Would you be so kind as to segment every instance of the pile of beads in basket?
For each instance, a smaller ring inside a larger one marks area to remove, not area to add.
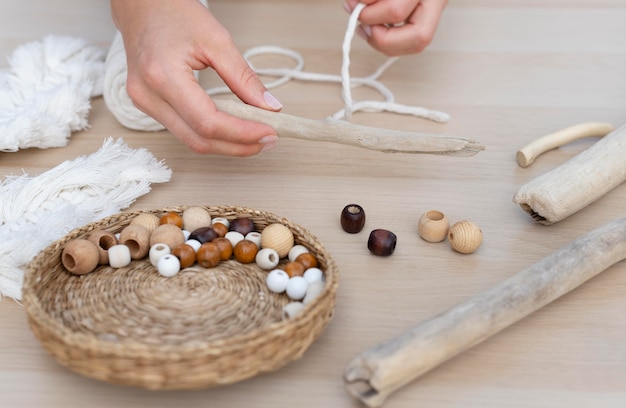
[[[129,265],[131,261],[148,257],[151,263],[163,277],[173,277],[183,269],[197,264],[205,268],[214,268],[222,261],[233,259],[243,264],[255,263],[260,268],[267,271],[266,283],[269,290],[277,294],[285,293],[291,301],[283,309],[283,318],[293,317],[306,305],[322,293],[324,288],[324,272],[319,268],[317,259],[304,245],[294,244],[294,236],[289,227],[279,223],[268,224],[261,232],[255,230],[254,222],[250,218],[241,217],[230,220],[223,218],[213,218],[204,207],[189,207],[180,214],[176,212],[166,212],[160,217],[152,213],[141,213],[134,218],[117,235],[102,229],[93,230],[86,238],[74,239],[66,244],[62,253],[62,263],[68,272],[78,275],[82,275],[93,272],[100,265],[108,265],[113,268],[121,268]],[[286,262],[279,268],[279,263],[283,258]]]

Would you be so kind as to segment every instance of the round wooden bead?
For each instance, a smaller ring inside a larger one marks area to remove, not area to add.
[[[291,277],[298,276],[302,276],[304,273],[305,269],[304,265],[298,262],[294,261],[295,262],[288,262],[284,267],[285,272]]]
[[[249,240],[255,243],[259,249],[261,246],[261,235],[260,233],[256,231],[253,231],[245,235],[244,239]]]
[[[142,226],[134,224],[136,225],[127,225],[121,232],[119,240],[119,243],[125,245],[129,248],[132,259],[141,259],[147,256],[151,246],[150,241],[150,232]]]
[[[140,225],[147,229],[151,234],[160,224],[160,220],[158,216],[154,214],[150,213],[141,213],[135,217],[131,220],[130,224],[135,224]]]
[[[108,264],[108,248],[114,245],[118,244],[118,240],[114,233],[100,229],[98,229],[91,232],[87,239],[96,245],[99,251],[99,264],[104,265]]]
[[[171,249],[168,245],[161,243],[156,244],[152,245],[149,251],[149,258],[150,262],[153,266],[157,267],[159,258],[163,256],[171,253]]]
[[[168,224],[172,224],[176,226],[181,229],[183,228],[183,219],[181,215],[175,212],[167,212],[160,217],[159,222],[160,225]]]
[[[305,306],[310,303],[322,294],[324,290],[325,284],[323,281],[314,281],[308,283],[307,290],[305,296],[302,301]]]
[[[239,241],[244,240],[244,235],[236,231],[229,231],[224,237],[230,241],[233,248],[236,246]]]
[[[220,251],[216,243],[211,242],[203,243],[196,254],[196,259],[199,264],[205,268],[212,268],[216,266],[220,263],[221,258]]]
[[[306,293],[307,288],[308,284],[305,279],[301,276],[295,276],[290,278],[285,290],[289,298],[293,300],[299,300],[303,299]]]
[[[92,272],[97,266],[99,262],[100,256],[98,248],[94,243],[86,239],[74,239],[66,244],[62,252],[62,262],[65,268],[70,272],[77,275],[82,275]]]
[[[202,243],[194,239],[187,239],[184,243],[190,246],[197,252]]]
[[[313,254],[309,253],[305,253],[300,255],[296,258],[295,262],[302,264],[304,266],[305,270],[310,268],[317,267],[318,263],[317,259]]]
[[[278,223],[274,223],[267,226],[261,233],[261,248],[272,248],[277,251],[277,252],[281,258],[286,257],[294,244],[294,236],[291,230],[285,225]]]
[[[170,252],[179,259],[180,263],[180,268],[186,268],[192,266],[196,261],[196,252],[194,248],[184,243],[179,245]]]
[[[183,228],[189,231],[193,231],[199,228],[204,227],[211,226],[212,219],[210,214],[205,208],[197,206],[193,206],[188,208],[184,210],[182,214]]]
[[[324,279],[324,275],[322,270],[316,267],[311,267],[313,268],[306,269],[303,274],[303,276],[308,283],[311,283],[317,281],[323,281]]]
[[[223,223],[218,222],[213,224],[211,226],[215,232],[216,232],[218,237],[224,237],[229,230],[227,225],[223,224]]]
[[[165,277],[173,277],[179,272],[181,268],[180,261],[177,257],[172,254],[166,254],[160,258],[157,265],[157,269],[160,274]]]
[[[114,268],[121,268],[129,265],[131,261],[131,256],[130,249],[126,245],[118,244],[113,246],[108,249],[109,259],[109,265]]]
[[[223,261],[229,260],[233,254],[233,247],[231,242],[227,238],[223,237],[218,237],[211,242],[216,244],[220,252],[220,259]]]
[[[202,243],[209,242],[213,240],[219,236],[212,226],[207,226],[205,227],[201,227],[191,232],[189,239],[194,239]]]
[[[287,304],[283,307],[281,315],[282,319],[285,320],[291,319],[298,315],[304,308],[304,306],[303,302],[295,301]]]
[[[475,252],[481,244],[483,238],[481,229],[475,224],[469,221],[464,220],[456,223],[449,228],[448,235],[448,240],[452,248],[459,253],[468,254]]]
[[[363,228],[365,224],[366,219],[364,210],[360,205],[356,204],[350,204],[345,206],[341,213],[340,220],[343,230],[349,233],[356,233],[360,232]]]
[[[274,249],[270,248],[261,248],[257,253],[255,259],[256,264],[262,269],[266,270],[270,270],[274,269],[279,264],[280,258],[278,254]]]
[[[221,217],[216,217],[212,219],[211,224],[214,225],[218,223],[225,225],[228,228],[230,226],[230,222],[227,218]]]
[[[274,269],[267,274],[266,280],[266,284],[269,290],[275,293],[283,293],[286,289],[287,285],[289,281],[289,277],[286,272],[280,269]]]
[[[239,262],[244,264],[248,264],[254,262],[258,251],[259,250],[257,246],[254,242],[245,239],[238,242],[235,246],[233,251],[235,259]]]
[[[174,248],[179,245],[185,242],[185,238],[183,233],[181,229],[175,225],[171,224],[164,224],[157,227],[152,233],[150,237],[150,244],[151,246],[157,243],[162,243],[168,245],[170,248]]]
[[[298,256],[303,253],[307,253],[310,251],[305,246],[298,244],[299,245],[294,245],[290,250],[288,254],[288,257],[289,261],[295,261]]]
[[[230,222],[229,229],[231,231],[236,231],[240,233],[244,236],[251,232],[255,230],[254,222],[249,218],[245,217],[242,217],[234,219]]]
[[[418,232],[421,238],[428,242],[434,243],[443,241],[447,236],[450,226],[449,221],[445,214],[436,210],[428,210],[420,218],[418,222]]]

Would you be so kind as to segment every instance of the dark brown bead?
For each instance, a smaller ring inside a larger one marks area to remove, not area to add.
[[[368,248],[371,253],[378,256],[387,256],[391,255],[394,251],[397,243],[397,239],[396,235],[392,232],[384,229],[376,229],[371,231],[368,241]]]
[[[346,205],[342,211],[340,219],[343,230],[349,233],[356,233],[360,232],[363,228],[365,224],[366,219],[364,210],[360,205],[354,204]]]
[[[181,269],[189,267],[193,265],[196,261],[196,253],[193,247],[187,244],[181,244],[176,247],[172,250],[172,254],[177,257],[180,261],[180,265]]]
[[[253,242],[245,239],[240,241],[235,245],[234,250],[234,255],[235,259],[241,263],[246,264],[254,262],[256,255],[258,251],[258,246]]]
[[[196,257],[198,264],[205,268],[210,268],[214,267],[218,265],[220,261],[220,251],[218,247],[215,243],[211,242],[206,242],[199,247]]]
[[[310,268],[317,267],[318,263],[316,258],[313,254],[306,252],[308,253],[303,253],[296,257],[295,261],[302,264],[304,266],[305,270]]]
[[[226,238],[222,237],[218,237],[211,242],[216,244],[220,251],[220,259],[223,261],[227,260],[231,258],[233,254],[233,247],[231,241]]]
[[[230,228],[229,226],[230,231],[236,231],[240,233],[245,236],[256,229],[253,222],[250,218],[242,217],[239,218],[233,219],[230,223]]]
[[[202,244],[210,242],[219,236],[212,226],[208,226],[206,227],[202,227],[195,230],[190,233],[189,239],[193,239],[198,241]]]

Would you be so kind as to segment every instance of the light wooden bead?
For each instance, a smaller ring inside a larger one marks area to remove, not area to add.
[[[152,265],[156,267],[158,266],[158,260],[163,256],[171,253],[171,249],[168,245],[161,243],[156,244],[152,245],[149,251],[149,259]]]
[[[97,267],[99,260],[99,251],[97,246],[92,242],[86,239],[75,239],[66,244],[62,252],[62,262],[65,268],[70,272],[77,275],[82,275],[92,272]]]
[[[294,245],[290,250],[288,254],[288,257],[289,261],[295,261],[297,257],[303,253],[307,253],[310,251],[305,246],[298,244],[299,245]]]
[[[204,227],[211,226],[212,221],[211,216],[207,210],[203,207],[193,206],[195,207],[190,207],[183,211],[182,217],[183,221],[183,228],[189,231],[193,231],[199,228]]]
[[[126,245],[120,244],[112,246],[108,249],[109,255],[109,265],[114,268],[121,268],[126,266],[130,264],[131,260],[131,256],[129,248]]]
[[[150,246],[151,246],[157,243],[162,243],[168,245],[172,249],[185,242],[185,237],[181,229],[177,226],[173,224],[164,224],[158,226],[152,233],[150,237]]]
[[[130,225],[136,224],[145,227],[151,234],[160,224],[160,219],[157,215],[150,213],[141,213],[131,220]]]
[[[257,246],[259,249],[261,246],[261,235],[260,233],[256,231],[252,231],[245,235],[244,239],[254,242]]]
[[[274,249],[270,248],[261,248],[257,253],[255,257],[255,261],[258,266],[262,269],[266,270],[270,270],[274,269],[279,264],[280,258],[278,254]]]
[[[478,249],[482,242],[483,237],[482,232],[478,226],[469,221],[460,221],[451,226],[448,232],[448,239],[452,248],[459,253],[468,254],[472,253]]]
[[[418,222],[418,232],[421,238],[428,242],[434,243],[443,241],[447,236],[450,226],[447,216],[442,212],[435,210],[428,210],[420,218]]]
[[[273,248],[279,255],[282,258],[286,257],[294,244],[294,237],[292,231],[287,226],[277,223],[267,225],[261,234],[261,248]]]
[[[88,240],[95,244],[98,248],[99,252],[99,264],[104,265],[108,264],[108,249],[112,246],[118,244],[118,240],[114,233],[100,229],[98,229],[91,232],[88,238]]]
[[[304,304],[301,302],[296,302],[291,302],[285,305],[282,310],[282,319],[285,320],[291,319],[298,315],[304,308]]]
[[[151,247],[150,242],[150,237],[151,235],[149,231],[141,225],[136,224],[126,226],[121,232],[119,240],[119,243],[125,245],[129,248],[132,259],[141,259],[147,256]]]
[[[316,280],[318,281],[309,282],[308,284],[306,293],[304,298],[302,301],[305,306],[310,303],[318,297],[324,292],[325,284],[322,280]]]

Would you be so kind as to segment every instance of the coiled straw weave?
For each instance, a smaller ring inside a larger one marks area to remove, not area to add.
[[[334,261],[320,242],[310,232],[286,219],[267,212],[236,206],[205,206],[213,217],[250,217],[259,231],[272,223],[281,223],[289,227],[294,234],[296,244],[304,244],[317,258],[326,280],[325,292],[293,319],[281,320],[282,307],[290,301],[285,294],[278,295],[268,291],[265,282],[266,272],[254,264],[241,264],[233,260],[221,262],[216,268],[206,269],[196,265],[171,278],[161,277],[147,259],[133,261],[128,267],[115,269],[105,265],[90,274],[79,276],[68,273],[62,265],[61,256],[64,245],[70,240],[86,236],[96,228],[118,233],[140,212],[149,212],[159,215],[172,211],[182,213],[186,206],[155,210],[126,212],[111,216],[73,231],[44,250],[27,266],[23,288],[23,301],[31,328],[43,347],[61,364],[83,375],[112,383],[154,389],[199,389],[233,383],[262,373],[276,370],[302,355],[328,325],[334,311],[338,272]]]

